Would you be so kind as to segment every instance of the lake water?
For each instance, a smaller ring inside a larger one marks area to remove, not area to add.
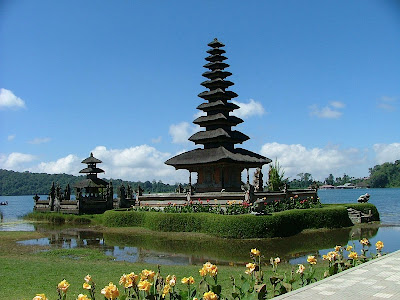
[[[137,233],[128,235],[118,234],[105,234],[83,228],[51,228],[24,221],[20,217],[32,211],[34,203],[33,196],[0,196],[0,201],[8,201],[8,206],[0,206],[0,212],[2,216],[2,222],[0,222],[0,231],[8,230],[32,231],[37,230],[46,233],[49,237],[35,240],[22,241],[21,244],[33,244],[46,245],[57,248],[91,247],[101,249],[107,254],[113,256],[118,260],[174,265],[191,264],[200,264],[209,260],[218,264],[243,263],[247,261],[249,249],[256,247],[262,250],[265,256],[280,256],[283,260],[292,263],[303,263],[308,255],[321,255],[332,249],[336,245],[344,245],[353,241],[357,244],[359,239],[366,237],[374,244],[381,239],[385,244],[385,252],[392,252],[400,249],[400,189],[395,189],[365,189],[343,190],[320,190],[318,193],[322,203],[355,203],[360,195],[367,193],[371,195],[369,202],[375,204],[380,214],[382,226],[377,228],[350,228],[325,231],[314,233],[302,233],[293,237],[285,238],[246,240],[233,240],[213,238],[211,249],[208,243],[185,240],[175,236],[169,237]],[[47,197],[41,195],[42,199]]]

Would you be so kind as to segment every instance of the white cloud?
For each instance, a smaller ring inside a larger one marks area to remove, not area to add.
[[[188,171],[184,170],[175,170],[174,167],[166,165],[164,162],[173,156],[169,153],[159,151],[155,148],[147,145],[142,145],[124,149],[108,149],[103,146],[97,146],[92,152],[94,156],[104,162],[97,166],[106,172],[99,174],[99,177],[113,178],[134,181],[160,180],[165,183],[173,184],[177,182],[188,183]],[[37,159],[34,155],[19,153],[11,153],[10,155],[0,154],[0,168],[18,171],[27,171],[38,173],[58,174],[63,173],[75,175],[83,175],[78,172],[87,166],[81,162],[85,157],[81,158],[73,154],[70,154],[54,161],[31,164]]]
[[[28,141],[28,143],[33,144],[41,144],[49,142],[51,139],[47,137],[43,138],[35,138],[32,140]]]
[[[98,166],[106,171],[105,176],[108,178],[119,178],[124,180],[139,181],[154,180],[161,180],[165,183],[186,182],[188,181],[188,171],[177,171],[172,167],[165,164],[164,162],[173,156],[169,153],[159,151],[155,148],[147,145],[141,145],[139,146],[123,149],[108,149],[103,146],[96,147],[92,152],[95,157],[103,161],[104,162]]]
[[[265,112],[264,108],[261,103],[254,100],[255,99],[250,99],[248,103],[240,102],[233,100],[232,101],[232,102],[240,107],[239,109],[233,111],[232,114],[240,118],[246,119],[253,116],[260,116],[264,114],[265,114]]]
[[[359,172],[362,166],[367,172],[366,159],[366,152],[354,148],[342,149],[338,147],[308,148],[299,144],[290,144],[269,143],[262,146],[261,150],[261,154],[270,158],[273,160],[277,159],[279,163],[285,171],[285,176],[295,179],[297,174],[306,172],[312,174],[313,178],[322,181],[331,173],[340,176],[345,173],[351,176],[365,176],[362,174],[356,174],[353,172]]]
[[[345,106],[345,104],[339,101],[333,101],[329,103],[331,104],[330,105],[333,107],[338,109],[346,107]]]
[[[11,141],[15,139],[16,135],[14,134],[10,135],[7,137],[8,142],[9,141]]]
[[[190,136],[200,130],[198,126],[192,125],[187,122],[182,122],[178,124],[172,124],[169,129],[169,134],[172,138],[172,142],[175,143],[180,144],[184,144],[189,142],[188,139]]]
[[[199,117],[204,116],[207,114],[203,111],[200,110],[194,114],[193,118],[196,119]]]
[[[75,175],[79,175],[79,170],[83,168],[81,164],[80,165],[81,160],[76,155],[70,154],[53,162],[42,162],[36,166],[30,168],[29,171],[33,172],[53,174],[59,174],[63,173]]]
[[[393,162],[397,160],[400,160],[400,143],[394,143],[390,144],[374,144],[373,147],[374,153],[375,151],[377,165],[378,164],[382,164],[386,162]]]
[[[25,102],[20,98],[14,95],[12,91],[2,88],[0,90],[0,109],[5,109],[9,108],[14,109],[22,108],[26,108]]]
[[[378,100],[378,107],[383,110],[390,112],[392,112],[396,110],[396,105],[397,99],[393,97],[383,96]]]
[[[0,152],[0,168],[5,169],[17,171],[25,171],[24,165],[31,162],[35,160],[36,158],[34,155],[15,152],[8,155],[2,154]]]
[[[337,101],[332,101],[326,106],[321,108],[317,105],[316,104],[312,105],[309,107],[311,116],[315,116],[319,118],[330,119],[337,119],[341,117],[343,113],[340,109],[344,108],[345,104],[341,102]]]
[[[152,141],[152,143],[157,144],[155,143],[160,143],[162,140],[162,136],[157,137],[159,138],[154,138],[150,141]]]

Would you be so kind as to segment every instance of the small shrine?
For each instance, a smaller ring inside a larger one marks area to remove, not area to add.
[[[236,148],[234,144],[241,144],[250,138],[241,132],[231,128],[243,122],[243,120],[230,114],[240,107],[229,101],[238,96],[234,91],[226,90],[235,83],[225,79],[233,74],[225,70],[229,65],[223,61],[228,58],[222,55],[227,52],[222,49],[225,45],[216,39],[207,45],[212,48],[206,52],[210,55],[205,58],[207,62],[204,66],[208,70],[201,75],[208,79],[200,84],[208,89],[197,96],[207,101],[196,107],[205,114],[192,122],[205,129],[192,135],[189,139],[197,145],[204,145],[200,148],[180,154],[164,162],[178,169],[186,169],[191,173],[196,172],[198,176],[195,186],[196,192],[239,192],[243,190],[241,174],[244,169],[255,168],[261,169],[263,165],[272,162],[269,158],[241,148]],[[188,181],[191,187],[191,175]]]
[[[76,198],[79,202],[79,209],[80,213],[100,213],[113,208],[113,187],[111,181],[110,183],[98,177],[98,173],[104,173],[105,171],[97,167],[97,163],[102,163],[102,161],[94,157],[91,152],[90,156],[81,162],[88,165],[86,168],[82,169],[79,173],[87,174],[86,179],[79,182],[74,186],[76,191]]]
[[[87,174],[85,179],[74,185],[75,191],[76,199],[71,199],[71,192],[69,183],[63,192],[58,184],[53,183],[50,189],[50,192],[46,200],[41,200],[37,194],[34,197],[35,202],[34,211],[50,211],[74,214],[85,214],[102,213],[109,209],[113,209],[113,189],[112,182],[107,182],[96,175],[105,171],[97,167],[97,163],[102,163],[102,161],[94,157],[91,152],[90,157],[83,160],[82,163],[87,164],[87,167],[81,170],[80,173]]]

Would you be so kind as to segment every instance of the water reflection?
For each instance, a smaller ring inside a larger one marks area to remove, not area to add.
[[[243,264],[249,261],[249,248],[260,248],[266,258],[278,256],[284,261],[296,263],[310,254],[319,255],[320,249],[330,249],[337,245],[347,245],[350,239],[358,240],[365,236],[370,239],[378,233],[378,227],[363,228],[359,227],[318,231],[301,233],[295,236],[284,238],[241,240],[216,238],[207,236],[183,238],[178,235],[170,235],[135,231],[135,233],[104,233],[99,231],[82,228],[50,228],[37,227],[37,231],[45,232],[50,237],[18,242],[24,245],[36,245],[49,246],[53,248],[91,248],[98,249],[120,261],[138,262],[165,265],[199,265],[209,260],[220,265],[229,264]]]

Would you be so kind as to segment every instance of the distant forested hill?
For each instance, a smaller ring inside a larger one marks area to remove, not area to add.
[[[396,187],[400,187],[400,160],[397,160],[393,163],[387,162],[380,165],[377,165],[369,169],[370,175],[370,186],[377,188]]]
[[[71,189],[74,184],[84,179],[86,176],[76,176],[65,174],[52,174],[40,173],[18,172],[0,169],[0,196],[13,195],[21,195],[48,194],[51,186],[52,182],[59,183],[63,190],[69,182]],[[119,179],[111,179],[114,187],[114,191],[117,192],[122,183],[126,186],[128,183],[135,190],[139,185],[143,188],[145,193],[153,193],[172,192],[176,190],[178,184],[171,185],[162,183],[161,181],[132,182]]]

